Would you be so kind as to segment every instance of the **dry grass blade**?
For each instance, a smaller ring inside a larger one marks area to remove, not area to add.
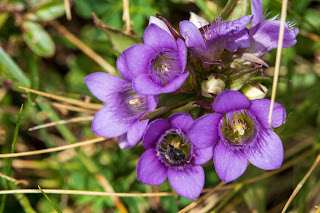
[[[320,152],[315,161],[309,170],[303,178],[298,184],[288,200],[283,209],[281,213],[287,212],[286,211],[287,209],[294,198],[299,191],[303,186],[306,181],[309,177],[316,167],[320,162]]]
[[[75,45],[82,51],[97,63],[107,71],[111,74],[115,75],[114,74],[116,73],[116,69],[99,55],[91,49],[75,36],[66,28],[60,24],[60,23],[55,20],[48,22],[54,27],[67,39]]]
[[[95,139],[94,139],[76,143],[58,147],[46,149],[33,151],[18,153],[0,154],[0,159],[2,158],[6,158],[17,157],[34,155],[47,153],[60,151],[73,148],[87,145],[100,142],[107,140],[108,139],[100,137]]]
[[[202,196],[194,202],[190,204],[186,207],[179,211],[178,213],[184,213],[190,210],[196,206],[200,203],[202,202],[208,197],[216,191],[222,186],[226,183],[222,182],[220,182],[220,183],[209,191],[204,195]]]
[[[66,12],[66,16],[69,21],[72,19],[71,13],[71,9],[70,0],[64,0],[65,10]]]
[[[0,177],[5,179],[11,182],[12,182],[17,185],[20,184],[22,184],[26,186],[30,183],[29,182],[25,180],[18,180],[14,178],[8,176],[1,173],[0,172]]]
[[[125,33],[130,33],[131,29],[130,13],[129,12],[129,0],[123,0],[123,14],[122,18],[125,23]]]
[[[70,105],[58,103],[52,102],[54,103],[49,103],[49,104],[58,109],[63,110],[79,112],[90,113],[90,114],[94,114],[98,111],[97,110],[87,109],[81,107],[77,107]]]
[[[41,96],[56,100],[64,102],[75,105],[80,106],[84,108],[92,109],[95,110],[99,110],[102,106],[103,105],[97,104],[89,103],[82,101],[70,98],[66,98],[61,96],[59,96],[52,94],[36,90],[20,86],[19,87],[19,88],[31,93],[37,94]]]
[[[105,192],[91,191],[71,190],[50,189],[41,189],[47,194],[65,194],[80,195],[101,196],[107,196],[128,197],[155,197],[160,196],[158,197],[169,196],[173,196],[178,194],[169,192],[149,193],[117,193]],[[19,190],[0,190],[0,194],[15,194],[19,193],[28,194],[37,194],[41,193],[41,191],[37,189],[23,189]]]
[[[269,113],[268,122],[271,128],[272,126],[272,116],[275,99],[277,86],[279,73],[280,67],[281,56],[283,43],[284,33],[285,23],[287,7],[287,0],[283,0],[282,3],[281,16],[280,20],[281,22],[279,31],[278,46],[277,50],[275,66],[275,70],[272,88],[271,100]]]
[[[28,131],[32,131],[40,129],[49,127],[54,126],[61,124],[65,124],[78,122],[83,121],[89,121],[93,119],[93,116],[86,116],[84,117],[78,117],[66,120],[62,120],[54,122],[52,122],[41,125],[36,126],[28,129]]]

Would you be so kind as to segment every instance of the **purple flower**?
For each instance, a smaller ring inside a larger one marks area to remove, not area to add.
[[[137,179],[144,184],[153,185],[158,185],[165,181],[167,177],[174,190],[180,195],[189,199],[196,199],[200,194],[203,188],[205,179],[204,170],[200,165],[205,163],[213,157],[213,148],[199,149],[190,144],[186,134],[187,130],[194,121],[190,115],[183,113],[175,113],[168,118],[168,121],[163,119],[157,119],[150,123],[143,137],[142,142],[143,146],[147,149],[140,158],[137,167]]]
[[[117,61],[117,67],[120,73],[123,72],[128,73],[133,81],[133,87],[135,92],[147,95],[157,95],[163,93],[171,93],[178,89],[185,81],[189,74],[185,69],[187,61],[187,49],[182,39],[175,40],[173,36],[166,30],[153,23],[151,23],[144,32],[143,37],[144,44],[137,44],[130,47],[124,51]]]
[[[93,119],[91,129],[96,134],[103,137],[119,137],[118,140],[120,148],[125,149],[136,145],[140,140],[148,124],[148,120],[139,121],[140,117],[147,112],[155,109],[158,101],[158,96],[148,96],[136,93],[133,90],[131,81],[106,73],[98,72],[97,73],[93,73],[85,77],[86,84],[92,94],[100,100],[107,104],[99,110],[95,115]],[[126,77],[129,73],[121,73]]]
[[[214,146],[214,163],[216,171],[221,180],[225,182],[233,181],[244,173],[247,167],[248,161],[256,167],[266,170],[271,170],[280,168],[283,160],[283,148],[281,140],[277,134],[273,132],[268,123],[268,116],[270,105],[270,100],[264,99],[257,99],[249,101],[244,95],[239,92],[231,90],[225,90],[217,96],[212,106],[215,113],[206,114],[195,121],[190,127],[188,131],[188,137],[192,144],[200,148],[206,148]],[[279,127],[284,123],[286,116],[286,111],[282,105],[275,103],[273,112],[272,123],[272,127]]]
[[[180,22],[180,29],[181,35],[185,38],[185,42],[188,48],[199,56],[202,60],[207,61],[216,61],[225,48],[229,51],[234,52],[239,48],[244,48],[249,47],[250,43],[248,33],[246,27],[249,23],[253,16],[249,15],[248,16],[244,16],[234,21],[224,22],[220,16],[213,22],[204,26],[199,29],[196,25],[189,21],[185,20]]]
[[[262,57],[266,53],[271,50],[277,48],[278,42],[280,23],[277,16],[266,21],[263,15],[263,11],[262,4],[261,0],[251,0],[251,8],[253,17],[251,25],[249,30],[250,42],[250,47],[245,51],[253,54],[258,57]],[[292,46],[296,44],[296,37],[299,32],[298,28],[293,28],[291,23],[286,22],[285,26],[285,30],[284,34],[283,47],[288,47]]]

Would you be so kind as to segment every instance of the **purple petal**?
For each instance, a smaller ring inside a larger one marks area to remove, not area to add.
[[[216,113],[210,113],[199,118],[191,125],[187,132],[188,139],[189,139],[191,143],[195,145],[198,148],[207,148],[211,147],[219,140],[218,131],[218,126],[221,120],[222,116],[222,114]]]
[[[147,96],[146,99],[147,97],[148,111],[154,111],[152,110],[156,109],[158,102],[159,96]]]
[[[164,30],[172,36],[173,36],[170,31],[167,25],[160,19],[156,17],[152,16],[150,16],[149,21],[149,25],[151,24],[155,24],[159,27]]]
[[[94,133],[100,136],[109,138],[112,137],[117,137],[125,133],[128,129],[131,124],[130,120],[129,119],[125,119],[119,115],[115,115],[115,114],[114,110],[110,104],[108,104],[100,109],[95,115],[93,119],[91,128]]]
[[[136,170],[137,176],[137,180],[145,184],[152,185],[158,185],[162,183],[166,180],[168,174],[168,170],[165,165],[162,164],[158,158],[157,155],[156,151],[153,149],[148,149],[143,153],[138,162]]]
[[[202,167],[197,165],[193,166],[189,168],[185,168],[184,170],[178,170],[174,168],[169,168],[168,173],[168,178],[169,182],[172,187],[177,193],[183,197],[194,200],[198,198],[199,194],[200,195],[204,185],[205,180],[205,176],[204,171]]]
[[[183,40],[179,38],[177,40],[178,51],[180,63],[181,69],[182,74],[185,70],[185,69],[187,62],[187,48]]]
[[[261,0],[251,0],[251,12],[253,16],[250,28],[252,28],[260,24],[263,20],[263,9]]]
[[[118,143],[119,147],[123,150],[125,150],[132,147],[128,142],[127,137],[127,133],[124,134],[119,136],[118,139]]]
[[[251,43],[249,48],[247,50],[248,52],[253,53],[257,56],[261,57],[267,52],[273,49],[277,48],[278,44],[279,31],[280,25],[280,21],[279,21],[275,19],[269,19],[271,20],[267,20],[260,24],[258,28],[250,30]],[[299,31],[296,27],[291,29],[287,22],[285,28],[283,44],[283,48],[288,47],[295,45],[297,41],[296,40],[296,36],[298,35]]]
[[[117,59],[116,64],[118,70],[121,76],[125,79],[129,81],[132,81],[134,77],[132,73],[128,70],[127,63],[125,58],[124,55],[120,55]]]
[[[238,48],[246,48],[250,46],[250,40],[247,29],[244,29],[238,33],[231,36],[230,37],[226,45],[226,49],[231,52],[235,52]]]
[[[237,91],[231,90],[225,90],[219,94],[215,99],[212,106],[213,110],[220,113],[225,113],[236,110],[245,109],[249,107],[249,101],[244,95]]]
[[[182,130],[182,132],[187,133],[188,128],[189,128],[194,121],[192,117],[188,114],[184,113],[174,113],[176,114],[172,114],[168,119],[168,121],[171,125],[173,129],[174,128]]]
[[[247,157],[250,163],[259,168],[266,170],[272,170],[280,168],[283,161],[283,156],[284,154],[282,142],[278,135],[271,130],[265,130],[260,133],[257,143],[257,147],[249,149],[246,152]]]
[[[143,37],[144,43],[158,51],[168,50],[172,50],[176,51],[177,49],[177,45],[174,39],[171,34],[170,34],[166,31],[155,24],[150,24],[146,29],[144,32]]]
[[[224,22],[216,25],[212,25],[213,28],[212,31],[217,32],[218,36],[222,36],[229,35],[233,33],[236,33],[245,29],[247,25],[248,25],[252,18],[252,15],[246,15],[248,16],[243,16],[236,20],[232,21]]]
[[[213,147],[208,147],[210,148],[202,149],[194,148],[194,157],[192,159],[192,164],[201,165],[209,161],[213,156]]]
[[[270,103],[271,101],[267,99],[257,99],[255,100],[251,100],[250,102],[249,111],[257,118],[261,125],[265,128],[270,129],[270,126],[268,122],[269,113],[270,107]],[[286,111],[284,107],[280,104],[275,102],[274,105],[272,117],[272,127],[276,128],[277,127],[281,126],[285,121],[286,117]]]
[[[125,50],[122,53],[126,60],[128,70],[132,73],[133,76],[136,76],[140,74],[146,74],[148,70],[150,65],[150,61],[156,56],[156,52],[149,46],[145,44],[136,44],[131,46]]]
[[[162,93],[163,86],[158,84],[152,80],[151,76],[148,74],[144,74],[136,77],[133,81],[133,87],[135,92],[138,93],[146,95],[157,95]]]
[[[130,85],[130,82],[127,81],[121,78],[107,73],[100,72],[97,72],[90,74],[84,79],[87,86],[91,93],[100,100],[104,102],[107,102],[110,97],[111,93],[119,93],[123,91],[123,89],[126,85]]]
[[[164,119],[160,118],[161,119],[157,119],[151,122],[147,128],[143,137],[142,142],[143,146],[147,149],[151,148],[157,142],[161,136],[163,134],[168,130],[171,128],[169,122]]]
[[[214,158],[213,158],[215,169],[218,175],[223,182],[229,182],[234,180],[241,176],[245,171],[247,167],[248,163],[247,159],[241,154],[234,151],[229,147],[228,147],[221,141],[220,140],[214,150]]]
[[[190,48],[194,48],[199,47],[205,48],[205,43],[202,35],[198,28],[191,22],[186,20],[180,22],[179,26],[181,34],[185,39],[186,46]]]
[[[130,146],[134,146],[139,142],[143,135],[147,127],[149,120],[141,120],[143,121],[136,120],[129,128],[127,134],[128,144],[129,142]]]
[[[180,88],[188,77],[189,76],[189,72],[184,72],[183,74],[179,76],[174,79],[169,83],[165,86],[163,87],[162,92],[163,93],[170,93],[175,91]]]

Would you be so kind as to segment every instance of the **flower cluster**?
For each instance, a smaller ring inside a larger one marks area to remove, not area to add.
[[[286,110],[276,102],[273,109],[272,128],[268,123],[270,101],[264,98],[268,89],[265,86],[250,79],[257,73],[263,74],[263,66],[269,66],[261,59],[267,52],[277,47],[280,22],[277,18],[267,19],[263,16],[261,0],[251,0],[252,15],[243,16],[236,20],[224,22],[220,16],[210,23],[192,12],[189,20],[180,21],[179,33],[162,16],[151,17],[148,25],[143,34],[143,43],[133,45],[126,49],[117,59],[117,68],[121,77],[117,77],[106,73],[94,73],[87,76],[85,81],[91,93],[106,104],[96,113],[92,122],[92,131],[99,136],[108,137],[117,137],[121,150],[135,146],[141,140],[145,151],[140,158],[137,165],[137,179],[144,184],[159,185],[167,179],[173,188],[179,195],[191,199],[196,199],[202,191],[205,181],[205,174],[201,165],[213,158],[216,174],[225,182],[233,181],[244,173],[249,162],[260,169],[271,170],[281,167],[283,159],[283,147],[280,137],[271,129],[281,126],[286,118]],[[295,44],[298,29],[287,23],[285,29],[283,47],[289,47]],[[164,104],[178,96],[194,104],[191,108],[174,103]],[[175,105],[179,110],[167,117]],[[197,114],[191,113],[192,107],[200,109]],[[161,110],[157,109],[158,103],[162,102]]]

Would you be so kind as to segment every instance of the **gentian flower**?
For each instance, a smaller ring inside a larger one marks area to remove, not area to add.
[[[280,138],[271,128],[268,123],[268,119],[270,100],[264,99],[257,99],[249,101],[244,95],[239,92],[232,90],[225,90],[217,96],[213,103],[212,108],[216,113],[209,113],[197,119],[190,127],[188,131],[188,138],[195,147],[202,148],[214,147],[214,154],[213,159],[215,168],[218,175],[222,181],[227,182],[234,180],[243,174],[247,167],[248,161],[256,167],[266,170],[271,170],[280,168],[283,160],[283,146]],[[286,111],[282,105],[275,102],[272,119],[272,127],[278,127],[284,123],[286,116]]]
[[[93,119],[91,129],[96,134],[103,137],[119,137],[118,140],[120,148],[125,149],[136,145],[140,140],[148,124],[148,120],[139,121],[139,118],[144,114],[155,109],[157,105],[158,97],[156,96],[149,96],[136,93],[133,91],[132,84],[130,80],[130,73],[120,73],[129,78],[129,80],[118,77],[107,73],[98,72],[96,73],[92,73],[85,77],[86,84],[92,94],[100,100],[107,104],[101,108],[95,115]]]
[[[189,114],[181,113],[175,113],[168,118],[168,121],[164,119],[157,119],[150,123],[143,137],[142,142],[143,146],[147,149],[140,158],[137,165],[137,179],[144,184],[153,185],[158,185],[165,181],[167,177],[174,190],[180,195],[189,199],[196,199],[200,194],[204,186],[205,176],[203,168],[200,166],[212,158],[213,154],[212,148],[200,149],[189,143],[187,135],[187,130],[193,122],[193,118]]]
[[[266,21],[263,15],[263,11],[262,4],[261,0],[251,0],[251,9],[253,17],[251,25],[249,30],[250,42],[250,46],[245,52],[251,53],[260,58],[266,53],[271,50],[277,48],[280,24],[281,23],[277,16]],[[287,22],[285,25],[284,38],[283,43],[283,47],[288,47],[292,46],[296,44],[296,37],[299,32],[298,28],[293,28],[291,23]]]
[[[247,15],[249,16],[244,16],[236,20],[227,22],[223,22],[221,16],[218,16],[216,20],[208,24],[203,26],[199,29],[195,24],[187,20],[181,21],[179,26],[180,28],[181,35],[185,38],[185,42],[188,48],[204,61],[211,62],[217,60],[221,53],[226,49],[229,51],[234,52],[239,48],[244,48],[249,47],[250,43],[249,36],[246,27],[252,19],[252,15]],[[202,24],[204,20],[200,19],[200,24]],[[197,20],[200,18],[192,18],[192,20]]]
[[[117,67],[120,72],[130,73],[131,77],[133,80],[133,87],[135,92],[146,95],[157,95],[163,93],[171,93],[178,89],[185,81],[189,74],[185,69],[187,61],[187,49],[183,40],[179,38],[176,41],[170,31],[158,26],[156,23],[151,23],[144,32],[143,37],[144,44],[137,44],[130,47],[124,51],[117,61]]]

